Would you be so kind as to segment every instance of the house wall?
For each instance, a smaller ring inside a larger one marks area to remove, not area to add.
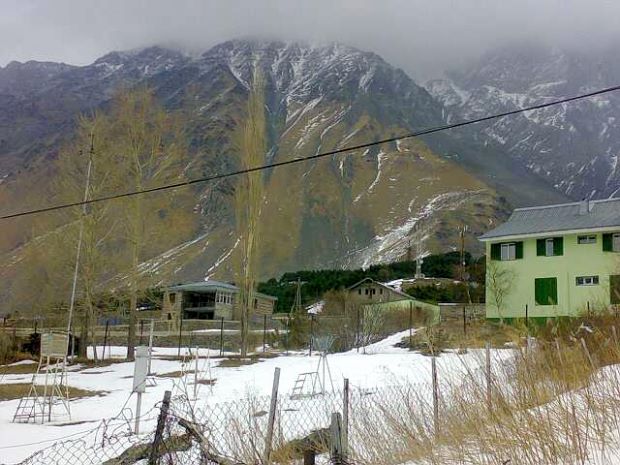
[[[365,282],[354,288],[349,290],[348,294],[347,303],[353,305],[380,303],[403,300],[407,300],[404,296],[398,293],[372,282]]]
[[[491,243],[516,242],[499,240],[486,243],[487,268],[486,277],[486,310],[487,318],[525,318],[525,309],[527,304],[529,317],[575,316],[587,310],[588,302],[592,311],[610,306],[610,296],[609,275],[620,275],[620,253],[602,251],[602,234],[598,233],[594,244],[577,244],[577,234],[563,235],[563,256],[537,256],[536,238],[523,239],[523,258],[509,261],[491,260]],[[557,305],[537,305],[535,301],[535,278],[546,278],[554,276],[557,280]],[[498,308],[496,296],[491,276],[504,273],[507,274],[501,279],[509,283],[505,297]],[[576,286],[576,277],[599,275],[599,284],[590,286]],[[558,234],[548,237],[559,237]]]

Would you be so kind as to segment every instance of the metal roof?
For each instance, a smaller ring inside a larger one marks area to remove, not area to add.
[[[512,236],[529,236],[542,235],[546,233],[563,233],[587,231],[620,227],[620,198],[591,201],[585,201],[564,204],[515,209],[507,221],[494,229],[484,234],[478,238],[483,241]]]
[[[183,292],[205,292],[222,290],[235,293],[239,292],[239,288],[233,284],[212,280],[207,280],[205,281],[174,285],[167,288],[168,291]],[[255,292],[255,295],[270,300],[277,300],[277,297],[270,296],[262,293]]]

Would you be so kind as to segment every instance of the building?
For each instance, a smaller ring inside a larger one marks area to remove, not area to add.
[[[347,288],[347,295],[346,304],[348,309],[359,308],[367,308],[371,305],[376,308],[382,308],[386,310],[395,309],[405,309],[412,308],[425,311],[429,314],[433,316],[432,321],[437,320],[439,313],[439,306],[420,301],[409,295],[401,291],[382,283],[376,281],[370,278],[366,278]]]
[[[603,309],[620,304],[620,199],[609,199],[516,209],[505,223],[478,238],[485,243],[487,260],[486,283],[486,318],[516,318],[535,317],[574,316],[589,310]]]
[[[241,311],[238,305],[239,288],[231,284],[212,280],[207,281],[176,285],[167,288],[164,293],[162,309],[163,319],[177,322],[180,318],[187,319],[214,320],[212,319],[240,320]],[[273,313],[274,305],[277,298],[259,293],[255,293],[252,308],[252,314],[267,315]]]

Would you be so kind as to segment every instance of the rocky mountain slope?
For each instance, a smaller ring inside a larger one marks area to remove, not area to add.
[[[616,92],[567,104],[534,111],[508,118],[481,124],[458,132],[461,140],[482,142],[499,155],[504,154],[532,174],[541,178],[572,199],[609,197],[617,194],[620,188],[620,170],[617,165],[620,152],[620,93]],[[445,106],[444,117],[449,121],[473,118],[557,99],[620,84],[620,64],[617,58],[617,46],[600,50],[574,51],[528,44],[520,44],[495,50],[467,67],[450,72],[445,79],[430,81],[425,88]]]
[[[90,65],[78,67],[45,63],[13,63],[0,70],[0,197],[3,213],[45,204],[45,186],[52,174],[48,167],[63,140],[71,136],[77,114],[105,107],[117,88],[146,84],[154,89],[158,98],[170,108],[183,108],[191,113],[193,142],[198,154],[187,164],[190,177],[226,172],[240,166],[233,133],[243,117],[252,67],[260,67],[266,80],[269,150],[265,161],[281,161],[387,137],[443,123],[443,108],[427,91],[374,54],[339,45],[318,46],[276,42],[231,41],[217,46],[197,58],[157,47],[130,52],[108,54]],[[474,140],[463,145],[458,138],[447,134],[425,140],[410,140],[273,170],[265,175],[266,190],[262,216],[261,255],[262,277],[269,277],[291,269],[364,265],[403,258],[412,239],[423,238],[422,252],[448,250],[457,244],[457,227],[464,222],[470,226],[469,247],[479,246],[474,238],[508,210],[498,191],[514,203],[561,196],[535,176],[521,177],[522,185],[513,186],[518,173],[509,159],[484,160],[485,144]],[[210,277],[230,278],[230,257],[236,241],[232,203],[235,183],[230,179],[195,188],[195,204],[183,206],[194,211],[200,225],[191,239],[178,237],[178,246],[144,257],[143,270],[163,282]],[[29,220],[10,222],[0,245],[11,257],[22,243]],[[475,170],[475,160],[482,160],[485,169]]]

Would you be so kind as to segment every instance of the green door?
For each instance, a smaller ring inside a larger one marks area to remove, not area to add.
[[[557,296],[557,278],[553,277],[549,278],[535,278],[535,301],[537,305],[556,305],[558,301]]]
[[[620,304],[620,275],[610,275],[610,304]]]

